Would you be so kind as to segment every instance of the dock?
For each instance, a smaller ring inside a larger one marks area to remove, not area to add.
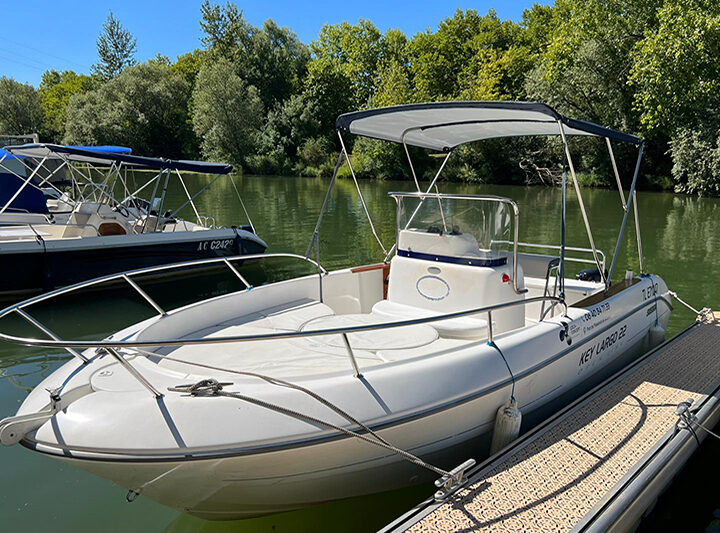
[[[406,531],[413,533],[438,532],[548,532],[631,531],[708,433],[698,423],[712,429],[720,417],[720,323],[715,319],[699,321],[645,355],[611,378],[468,473],[467,486],[445,501],[426,500],[384,528],[383,533]],[[690,411],[698,420],[689,424],[680,420],[677,405],[692,399]]]

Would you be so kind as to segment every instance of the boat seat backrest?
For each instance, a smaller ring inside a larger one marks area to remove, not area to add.
[[[76,211],[70,215],[62,236],[66,238],[80,236],[83,232],[84,227],[87,223],[91,215]]]

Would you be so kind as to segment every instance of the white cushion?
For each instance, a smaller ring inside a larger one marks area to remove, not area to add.
[[[429,344],[437,339],[439,334],[434,328],[420,324],[414,325],[349,333],[347,337],[352,348],[371,351],[384,350],[396,350],[417,348]],[[321,317],[305,324],[301,330],[307,331],[375,324],[393,321],[393,318],[376,314],[348,314],[346,315],[335,315],[328,317]],[[316,343],[337,347],[345,348],[344,341],[340,335],[329,335],[309,338]]]
[[[437,331],[440,336],[448,338],[465,339],[487,338],[487,320],[471,316],[468,316],[426,323]],[[440,313],[417,307],[397,303],[387,300],[381,300],[372,307],[372,314],[400,320],[430,317],[449,313]]]

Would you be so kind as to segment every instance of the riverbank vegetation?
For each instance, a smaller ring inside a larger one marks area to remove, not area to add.
[[[643,136],[647,141],[642,185],[705,195],[720,195],[720,4],[710,0],[557,0],[550,6],[536,4],[525,11],[520,21],[500,20],[494,12],[458,11],[434,27],[410,37],[395,28],[382,32],[369,20],[324,26],[311,44],[302,43],[292,31],[268,20],[259,28],[249,23],[235,4],[215,5],[206,0],[201,9],[202,46],[173,60],[161,55],[138,65],[134,59],[135,40],[111,14],[98,39],[99,60],[90,74],[48,71],[37,88],[0,77],[0,133],[39,132],[43,140],[79,144],[117,144],[130,146],[139,154],[226,160],[250,173],[325,176],[332,172],[339,148],[333,120],[344,111],[406,103],[446,100],[539,100],[565,114]],[[556,139],[501,139],[459,148],[447,167],[446,178],[465,181],[551,184],[557,180],[562,153]],[[404,154],[400,147],[359,138],[352,145],[353,164],[359,176],[386,179],[409,178]],[[615,184],[604,144],[596,139],[575,139],[583,181],[596,187]],[[437,159],[422,151],[414,151],[418,171],[426,176],[437,168]],[[616,146],[615,150],[625,178],[629,178],[635,155],[628,147]]]

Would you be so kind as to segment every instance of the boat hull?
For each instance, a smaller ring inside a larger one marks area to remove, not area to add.
[[[51,455],[166,505],[206,519],[221,520],[244,518],[297,509],[334,500],[394,489],[431,480],[437,475],[405,461],[393,453],[354,438],[334,436],[249,448],[195,450],[181,458],[128,454],[112,456],[88,451],[63,449],[26,438],[23,445]],[[651,347],[650,328],[657,324],[665,330],[671,309],[664,296],[667,290],[659,278],[653,277],[613,297],[611,306],[605,302],[582,309],[572,309],[567,323],[570,341],[560,326],[552,330],[555,351],[538,365],[518,371],[515,377],[515,393],[523,413],[525,429],[546,418],[643,353]],[[512,382],[506,380],[468,394],[451,397],[443,404],[373,426],[388,441],[444,468],[452,468],[470,457],[480,460],[487,457],[496,410],[511,396]],[[501,344],[509,361],[520,360],[520,346],[534,341],[530,338],[513,340],[509,334]],[[363,378],[372,384],[379,384],[370,368]],[[408,380],[407,395],[419,394]],[[659,286],[647,299],[647,288]],[[548,342],[545,336],[536,343]]]
[[[34,292],[47,291],[93,278],[124,271],[191,260],[227,256],[262,253],[266,247],[265,243],[250,232],[228,228],[226,229],[178,232],[174,234],[162,233],[142,235],[121,235],[68,240],[64,242],[52,241],[29,241],[3,244],[0,248],[0,278],[4,281],[0,287],[0,297],[8,297]]]

